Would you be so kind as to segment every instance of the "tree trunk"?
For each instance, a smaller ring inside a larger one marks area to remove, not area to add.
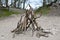
[[[10,7],[11,6],[12,8],[13,4],[14,4],[12,0],[11,1]]]
[[[20,0],[18,0],[18,9],[20,5]]]
[[[14,0],[14,6],[16,9],[16,2],[19,0]]]
[[[6,0],[6,7],[8,7],[8,0]]]
[[[1,6],[1,0],[0,1],[0,8]]]
[[[46,4],[46,0],[43,0],[43,8]]]
[[[14,0],[14,7],[16,7],[16,0]]]
[[[25,4],[26,0],[24,0],[23,3],[23,10],[25,8]]]
[[[0,1],[0,6],[1,4],[1,0]]]

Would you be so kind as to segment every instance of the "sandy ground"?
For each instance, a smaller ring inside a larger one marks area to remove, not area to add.
[[[49,35],[49,37],[43,37],[37,38],[34,34],[33,38],[31,35],[31,31],[30,34],[28,31],[27,34],[23,35],[25,34],[16,35],[16,37],[14,38],[12,38],[13,33],[11,33],[11,30],[15,29],[17,25],[18,20],[19,22],[20,16],[20,15],[17,16],[15,15],[2,19],[0,19],[0,40],[60,40],[60,16],[42,16],[41,18],[37,19],[38,25],[45,29],[52,29],[50,30],[53,34],[54,35]]]

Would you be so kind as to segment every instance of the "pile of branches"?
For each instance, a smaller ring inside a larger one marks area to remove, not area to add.
[[[52,32],[47,32],[43,31],[44,29],[38,26],[36,20],[36,19],[41,17],[41,15],[38,17],[34,17],[34,13],[31,9],[31,6],[29,4],[30,8],[28,11],[27,9],[25,14],[26,15],[22,15],[20,20],[19,20],[17,24],[17,28],[16,28],[12,31],[10,32],[14,33],[13,37],[15,37],[15,34],[20,34],[25,32],[29,30],[27,29],[31,27],[32,29],[31,28],[32,32],[32,37],[35,31],[39,32],[35,35],[38,37],[42,36],[49,37],[47,36],[46,36],[46,32],[48,34]],[[22,17],[24,16],[24,20]],[[35,27],[36,25],[36,29]],[[23,20],[23,21],[22,22],[22,20]],[[31,25],[31,26],[30,27],[30,25]]]

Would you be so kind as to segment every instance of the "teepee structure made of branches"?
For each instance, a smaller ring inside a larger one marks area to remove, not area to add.
[[[42,33],[41,35],[39,32],[36,34],[40,34],[37,36],[41,37],[39,36],[45,36],[45,33],[49,33],[48,34],[51,32],[45,32],[44,33],[43,28],[39,27],[36,21],[36,19],[41,17],[41,15],[38,17],[34,17],[34,14],[33,9],[29,4],[30,9],[25,11],[27,12],[25,14],[21,16],[21,18],[18,22],[17,24],[17,28],[16,28],[12,31],[11,32],[15,34],[19,34],[24,32],[29,30],[27,29],[31,27],[32,29],[31,28],[32,32],[32,37],[34,33],[34,31],[41,31]],[[22,17],[24,16],[24,20]],[[35,27],[36,25],[36,29]],[[23,20],[23,21],[22,22],[22,20]],[[30,25],[31,25],[31,26],[30,27]],[[15,35],[14,34],[14,36],[15,36]],[[46,35],[46,37],[47,37],[47,36]]]

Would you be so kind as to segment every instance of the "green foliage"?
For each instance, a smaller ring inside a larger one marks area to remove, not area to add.
[[[13,14],[20,14],[17,12],[10,11],[7,9],[1,9],[0,12],[0,17],[4,17],[9,16]]]
[[[49,13],[50,9],[50,7],[47,7],[47,5],[43,7],[39,7],[35,12],[36,13],[42,13],[43,15],[47,15],[45,14]]]

